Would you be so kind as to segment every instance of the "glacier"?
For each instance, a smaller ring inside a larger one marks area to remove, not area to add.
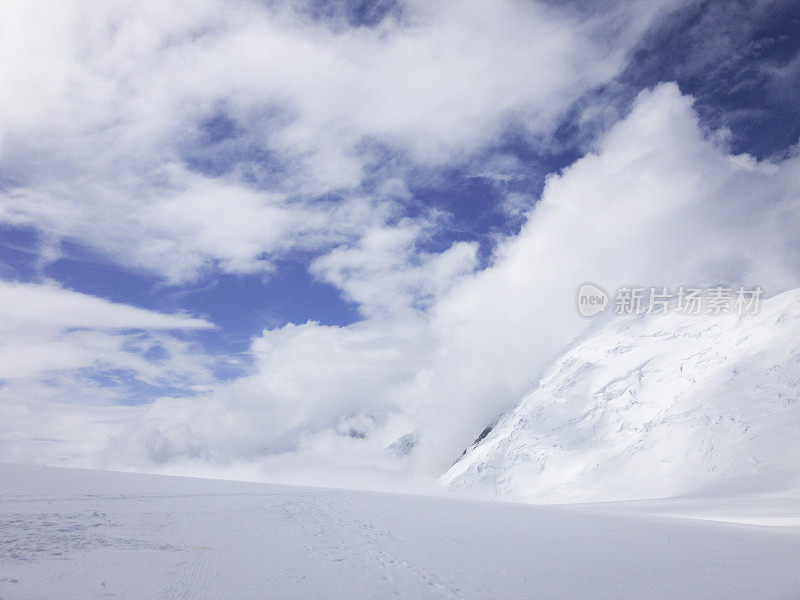
[[[539,503],[588,502],[662,498],[711,493],[715,495],[756,494],[797,498],[800,487],[800,290],[792,290],[763,301],[757,314],[688,315],[677,312],[623,316],[604,314],[551,363],[514,409],[509,411],[440,478],[450,489],[480,496]]]
[[[11,600],[98,598],[162,599],[216,599],[317,598],[350,600],[384,598],[457,599],[582,598],[598,600],[703,598],[707,599],[778,600],[800,596],[800,527],[766,527],[661,516],[632,502],[608,506],[541,506],[440,497],[315,488],[0,463],[0,598]]]
[[[0,463],[0,598],[442,598],[717,598],[758,599],[799,597],[800,556],[800,289],[765,300],[758,315],[691,316],[675,313],[599,318],[550,364],[518,405],[488,427],[441,479],[448,494],[432,497]],[[420,436],[415,430],[385,449],[400,457],[412,454]],[[486,496],[494,501],[460,498],[460,494]]]

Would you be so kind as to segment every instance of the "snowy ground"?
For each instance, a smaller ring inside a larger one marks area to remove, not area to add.
[[[0,465],[0,599],[71,598],[470,598],[781,598],[800,598],[800,528],[757,526],[655,516],[647,512],[669,512],[663,501],[650,511],[645,503],[580,506],[549,507],[324,489],[294,488],[263,484],[13,465]],[[688,512],[687,499],[677,512]]]

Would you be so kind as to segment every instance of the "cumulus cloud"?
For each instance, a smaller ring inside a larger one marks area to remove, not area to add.
[[[407,311],[424,311],[439,296],[457,281],[459,277],[477,268],[477,243],[456,242],[444,252],[432,253],[417,249],[417,245],[425,239],[424,226],[418,222],[408,220],[392,227],[379,227],[368,229],[356,245],[336,248],[318,259],[312,264],[312,272],[341,289],[346,298],[356,303],[365,317],[397,317]]]
[[[196,398],[163,398],[142,409],[96,456],[119,468],[156,468],[169,472],[205,474],[222,466],[240,467],[249,464],[248,475],[308,483],[337,482],[337,467],[352,474],[362,471],[361,485],[366,484],[363,469],[400,469],[386,460],[384,447],[405,432],[412,423],[405,415],[400,395],[429,360],[432,349],[427,346],[424,321],[406,321],[383,325],[367,322],[344,327],[322,326],[313,322],[267,331],[253,343],[253,353],[257,362],[253,373]]]
[[[730,284],[759,285],[772,294],[798,285],[800,255],[795,236],[800,219],[798,155],[779,161],[757,161],[745,155],[733,156],[702,132],[690,97],[681,95],[675,84],[662,84],[639,95],[630,114],[598,141],[595,150],[549,180],[541,197],[520,234],[498,249],[493,267],[466,277],[435,305],[432,322],[444,353],[427,394],[444,399],[444,412],[464,415],[463,424],[475,434],[528,386],[546,360],[586,326],[575,312],[574,299],[578,285],[591,280],[612,292],[621,285],[664,286]],[[429,438],[444,447],[453,444],[452,435],[466,442],[467,433],[455,427],[441,427]],[[437,405],[430,414],[442,414]]]

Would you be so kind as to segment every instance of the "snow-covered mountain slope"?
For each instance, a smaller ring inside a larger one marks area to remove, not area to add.
[[[800,289],[764,301],[757,315],[689,315],[672,313],[623,318],[610,316],[590,329],[547,368],[537,385],[442,477],[449,486],[491,496],[537,502],[589,501],[670,497],[724,484],[729,491],[774,492],[800,489]]]
[[[594,510],[581,507],[544,507],[504,503],[185,478],[0,464],[0,599],[15,600],[96,598],[171,599],[410,598],[420,599],[553,598],[622,600],[628,598],[780,599],[800,597],[800,535],[797,529],[760,527],[628,514],[624,505]]]

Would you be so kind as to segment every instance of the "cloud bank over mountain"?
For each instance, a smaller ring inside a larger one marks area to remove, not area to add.
[[[34,261],[26,282],[3,276],[0,298],[9,328],[29,336],[3,343],[1,456],[73,464],[359,486],[421,485],[448,467],[487,424],[516,403],[551,358],[587,325],[575,312],[574,293],[587,280],[603,286],[761,285],[769,295],[799,286],[800,160],[796,145],[761,159],[738,151],[727,130],[711,125],[680,84],[662,80],[628,97],[631,68],[645,35],[669,22],[671,4],[637,3],[592,10],[577,4],[499,2],[438,6],[408,1],[379,13],[321,12],[316,4],[197,3],[181,7],[106,2],[93,8],[56,2],[46,12],[22,3],[4,6],[0,56],[27,58],[0,61],[9,90],[1,95],[8,117],[0,127],[0,221],[7,230],[35,232]],[[325,323],[302,319],[265,327],[244,352],[218,352],[204,346],[215,320],[204,314],[149,309],[79,293],[44,276],[72,244],[112,265],[154,278],[143,299],[164,288],[188,295],[208,277],[278,279],[287,261],[297,261],[313,280],[332,287],[357,315],[353,322]],[[458,216],[472,198],[427,203],[418,186],[440,186],[456,170],[466,180],[490,182],[504,226],[463,232]],[[409,432],[418,432],[418,446],[407,457],[385,452],[386,446]],[[547,174],[540,192],[519,184],[533,171]],[[566,166],[551,168],[541,158],[559,153]],[[774,72],[791,79],[792,60]],[[23,33],[34,21],[36,36]]]

